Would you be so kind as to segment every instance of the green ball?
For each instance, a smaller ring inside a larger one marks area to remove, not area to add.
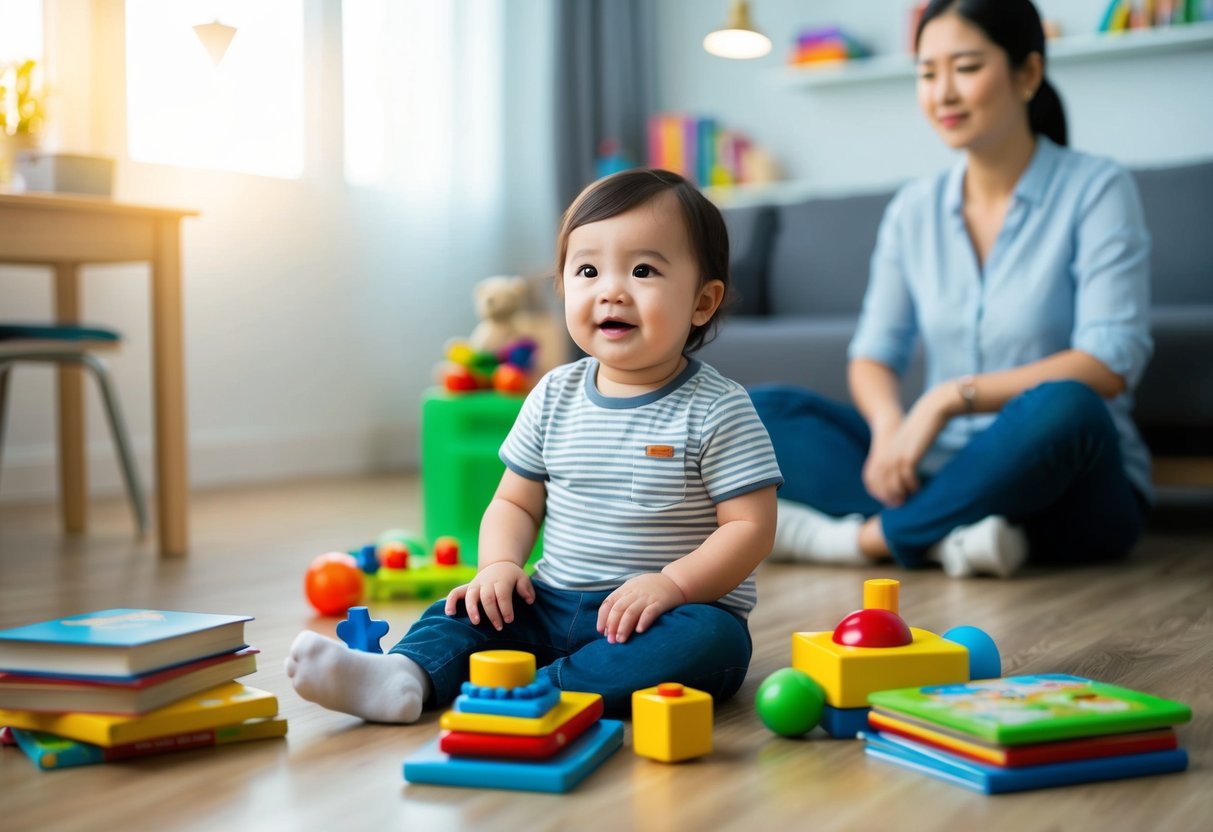
[[[755,705],[757,713],[766,727],[777,734],[788,737],[797,737],[806,734],[818,724],[825,704],[825,695],[821,686],[805,673],[797,669],[789,667],[775,671],[762,682],[757,693]]]

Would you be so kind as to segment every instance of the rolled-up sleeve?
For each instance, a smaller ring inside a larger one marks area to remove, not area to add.
[[[1153,343],[1149,328],[1150,279],[1149,266],[1150,239],[1136,187],[1129,172],[1117,170],[1093,184],[1076,226],[1076,252],[1072,268],[1077,291],[1072,346],[1093,356],[1123,378],[1129,391],[1136,387],[1152,354]]]
[[[892,368],[898,376],[904,375],[912,355],[917,329],[914,304],[904,272],[905,261],[902,242],[904,192],[894,197],[886,209],[879,229],[877,241],[870,263],[870,275],[857,328],[848,348],[848,355],[851,360],[861,358],[876,361]]]

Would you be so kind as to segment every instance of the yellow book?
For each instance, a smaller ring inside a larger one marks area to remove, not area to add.
[[[0,710],[0,724],[14,728],[48,733],[105,747],[230,725],[254,718],[276,716],[279,704],[274,694],[234,682],[228,682],[159,709],[135,716],[89,713],[40,713],[21,711]]]

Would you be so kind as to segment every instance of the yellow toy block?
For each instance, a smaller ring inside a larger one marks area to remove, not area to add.
[[[541,736],[554,732],[571,719],[601,700],[600,694],[563,691],[558,704],[540,718],[516,717],[448,710],[440,717],[440,727],[445,730],[494,734],[504,734],[520,736]]]
[[[536,662],[534,655],[525,651],[507,650],[487,650],[472,654],[469,661],[469,674],[471,683],[478,686],[510,689],[529,685],[535,680]]]
[[[969,654],[964,647],[928,631],[910,627],[913,641],[906,646],[873,648],[844,646],[833,642],[833,632],[792,633],[792,666],[813,678],[825,691],[827,704],[834,708],[868,707],[868,694],[880,690],[969,681]]]
[[[633,748],[637,755],[664,762],[675,762],[706,755],[712,752],[713,702],[710,694],[675,683],[665,683],[654,687],[635,691],[632,696]]]

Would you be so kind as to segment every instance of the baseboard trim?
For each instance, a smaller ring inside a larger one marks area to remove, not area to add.
[[[197,433],[190,438],[189,475],[191,489],[288,480],[305,477],[373,473],[395,470],[416,470],[419,464],[419,440],[416,426],[378,425],[358,429],[296,433],[267,429],[233,432]],[[55,446],[44,444],[5,451],[0,462],[0,504],[39,503],[58,499],[58,466]],[[90,497],[110,497],[125,493],[114,448],[106,436],[89,441],[87,455]],[[136,460],[148,495],[154,494],[151,439],[134,440]]]

